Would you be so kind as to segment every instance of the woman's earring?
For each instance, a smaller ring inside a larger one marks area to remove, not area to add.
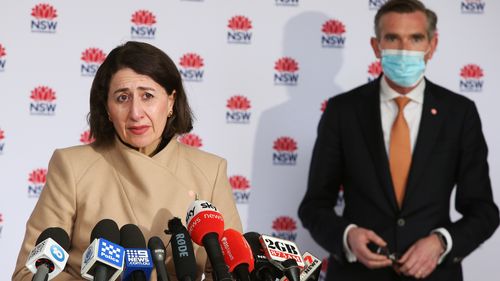
[[[171,110],[168,114],[169,119],[173,114],[173,111]]]

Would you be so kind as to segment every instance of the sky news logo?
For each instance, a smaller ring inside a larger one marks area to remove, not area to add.
[[[369,10],[377,10],[384,4],[389,0],[369,0],[368,2],[368,6]]]
[[[382,72],[382,68],[380,60],[378,60],[376,61],[371,63],[368,67],[367,74],[368,72],[368,79],[367,77],[368,82],[374,81],[376,79],[380,76]]]
[[[31,23],[31,31],[41,33],[55,33],[57,28],[57,23],[59,23],[55,20],[57,17],[57,10],[50,4],[41,3],[33,7],[31,14],[32,18]]]
[[[273,154],[273,165],[287,165],[291,166],[296,165],[298,154],[296,153],[297,147],[297,143],[292,137],[283,136],[275,140],[273,146],[274,151]]]
[[[247,97],[240,95],[235,95],[228,99],[226,106],[228,110],[226,113],[226,123],[247,124],[250,122],[251,112],[248,111],[251,107],[250,101]]]
[[[195,53],[186,53],[181,57],[179,62],[180,68],[180,73],[184,81],[201,82],[203,81],[204,72],[203,68],[204,66],[204,62],[203,58],[199,55]]]
[[[189,134],[185,134],[179,137],[178,141],[186,145],[197,148],[201,148],[203,145],[202,140],[198,135],[191,133],[187,133]]]
[[[334,19],[332,19],[325,22],[322,26],[321,30],[323,34],[321,37],[321,43],[322,47],[327,48],[344,48],[346,38],[344,35],[346,31],[345,25],[341,21]]]
[[[95,138],[90,136],[90,130],[87,130],[80,134],[80,143],[85,144],[90,144],[94,142],[95,140]]]
[[[5,47],[1,44],[0,45],[0,72],[3,72],[5,69],[6,60],[5,55],[6,57],[6,51]]]
[[[240,15],[236,15],[231,18],[228,23],[227,41],[228,43],[247,44],[251,44],[252,37],[252,33],[251,31],[252,27],[252,23],[250,19],[244,16]]]
[[[274,68],[276,71],[274,74],[274,84],[277,85],[295,86],[298,84],[299,76],[298,72],[299,68],[298,64],[296,60],[290,57],[282,57],[275,62]]]
[[[131,22],[134,24],[131,27],[131,38],[136,39],[154,39],[157,31],[156,27],[154,26],[157,22],[156,17],[153,13],[147,10],[139,10],[132,14]]]
[[[4,142],[5,137],[5,133],[0,127],[0,155],[4,153],[3,152],[5,145],[5,140]]]
[[[250,185],[249,181],[246,177],[239,175],[234,175],[229,178],[229,181],[232,188],[233,192],[234,199],[237,204],[247,204],[249,200],[250,194]]]
[[[480,0],[462,0],[460,4],[461,12],[464,14],[483,14],[485,10],[485,2]]]
[[[55,114],[56,106],[55,99],[56,101],[56,94],[54,90],[49,87],[45,86],[38,86],[32,90],[30,96],[31,100],[30,107],[30,111],[31,115],[45,115],[50,116]]]
[[[272,230],[273,228],[272,236],[283,239],[291,241],[296,241],[297,235],[297,226],[296,221],[292,218],[288,216],[280,216],[275,219],[272,224]]]
[[[291,6],[295,7],[299,5],[299,0],[274,0],[277,7],[278,6]]]
[[[39,169],[34,169],[29,175],[28,182],[29,180],[28,189],[28,197],[31,198],[38,198],[40,195],[46,182],[47,169],[41,168],[37,168]]]
[[[484,84],[484,79],[483,81],[484,74],[483,69],[479,66],[475,64],[466,64],[460,71],[460,76],[461,78],[459,83],[459,87],[461,92],[481,92],[483,88]]]
[[[81,70],[81,76],[94,77],[100,65],[102,64],[106,57],[106,55],[101,49],[90,47],[92,48],[88,48],[82,52],[81,57],[82,62],[80,70]]]

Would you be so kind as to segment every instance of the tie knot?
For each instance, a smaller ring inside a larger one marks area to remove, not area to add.
[[[410,99],[408,97],[404,96],[400,96],[400,97],[395,98],[395,101],[398,106],[399,110],[402,111],[406,105],[410,102]]]

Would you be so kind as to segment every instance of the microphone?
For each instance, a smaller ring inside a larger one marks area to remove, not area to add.
[[[283,277],[283,273],[277,269],[274,265],[272,265],[265,255],[265,253],[260,242],[260,234],[256,232],[248,232],[243,235],[246,240],[251,248],[254,260],[254,270],[252,271],[250,276],[252,281],[275,281],[275,279]]]
[[[306,265],[300,275],[300,281],[306,281],[310,279],[314,281],[318,280],[322,262],[319,259],[308,252],[303,253],[303,259]]]
[[[124,262],[124,257],[125,251],[123,247],[119,245],[120,235],[117,224],[112,219],[103,219],[97,223],[91,233],[90,241],[93,241],[83,254],[82,259],[81,273],[82,277],[88,280],[101,281],[113,281],[117,279],[123,270]]]
[[[223,234],[220,240],[222,248],[222,252],[226,263],[229,267],[229,271],[235,275],[237,280],[244,281],[250,281],[250,276],[249,272],[254,270],[254,261],[252,251],[249,245],[241,233],[233,229],[226,229]]]
[[[165,264],[166,254],[166,248],[162,240],[158,236],[154,236],[149,239],[148,244],[148,248],[151,252],[153,263],[156,268],[157,276],[157,281],[169,281],[168,276]]]
[[[195,200],[189,207],[186,218],[187,228],[192,240],[199,245],[204,246],[211,264],[214,270],[214,280],[223,281],[232,281],[232,279],[227,266],[224,261],[221,248],[219,242],[219,237],[221,237],[224,229],[224,221],[222,216],[215,206],[206,201],[200,200]]]
[[[172,251],[172,253],[177,279],[181,281],[194,281],[197,274],[197,270],[196,263],[192,241],[190,236],[186,228],[182,223],[180,219],[176,217],[168,221],[168,231],[165,232],[172,235],[170,240]]]
[[[68,234],[62,228],[56,227],[52,227],[44,230],[37,239],[35,248],[31,251],[26,262],[26,266],[34,275],[32,281],[39,281],[50,280],[57,276],[64,268],[67,262],[69,256],[67,250],[69,249],[70,243]]]
[[[319,259],[308,252],[306,252],[302,255],[305,265],[305,267],[300,274],[300,281],[307,281],[309,280],[316,281],[318,280],[322,262]],[[279,280],[282,281],[286,281],[290,280],[286,277],[284,277]]]
[[[266,235],[260,235],[260,241],[263,248],[266,256],[271,263],[275,265],[278,269],[282,270],[287,278],[292,281],[300,281],[300,269],[305,266],[304,262],[296,244],[294,242],[270,236]]]
[[[139,228],[133,224],[125,224],[120,230],[120,237],[121,235],[120,243],[125,249],[125,269],[122,276],[122,281],[145,281],[150,279],[153,266],[151,260],[151,255],[146,246],[145,238]]]

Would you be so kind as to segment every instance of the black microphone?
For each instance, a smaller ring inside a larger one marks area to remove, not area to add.
[[[157,276],[157,281],[169,281],[168,276],[165,264],[166,254],[166,248],[162,240],[156,236],[152,236],[148,241],[148,247],[151,252],[153,262],[156,268]]]
[[[135,224],[126,224],[120,228],[120,244],[125,247],[126,257],[126,267],[123,273],[122,281],[145,281],[150,279],[152,269],[151,256],[149,251],[146,247],[145,239],[140,229]]]
[[[183,281],[191,281],[195,280],[197,272],[196,262],[194,252],[192,241],[190,236],[185,226],[181,222],[180,218],[175,217],[168,221],[168,230],[164,233],[171,234],[171,238],[170,243],[171,243],[172,253],[176,274],[178,280]]]
[[[119,244],[120,235],[117,223],[110,219],[103,219],[96,224],[91,233],[90,240],[91,244],[90,245],[83,254],[82,259],[81,273],[82,277],[88,280],[101,281],[116,280],[123,270],[124,250]]]
[[[30,252],[25,266],[31,271],[35,273],[32,280],[35,281],[44,281],[52,279],[58,275],[64,268],[69,256],[67,252],[70,245],[69,236],[62,228],[56,227],[52,227],[44,230],[37,239],[35,248]]]
[[[271,264],[267,258],[260,242],[260,234],[256,232],[248,232],[243,235],[249,244],[253,254],[254,260],[254,270],[252,271],[250,276],[252,281],[272,281],[283,276],[283,273],[279,270],[272,264]]]

